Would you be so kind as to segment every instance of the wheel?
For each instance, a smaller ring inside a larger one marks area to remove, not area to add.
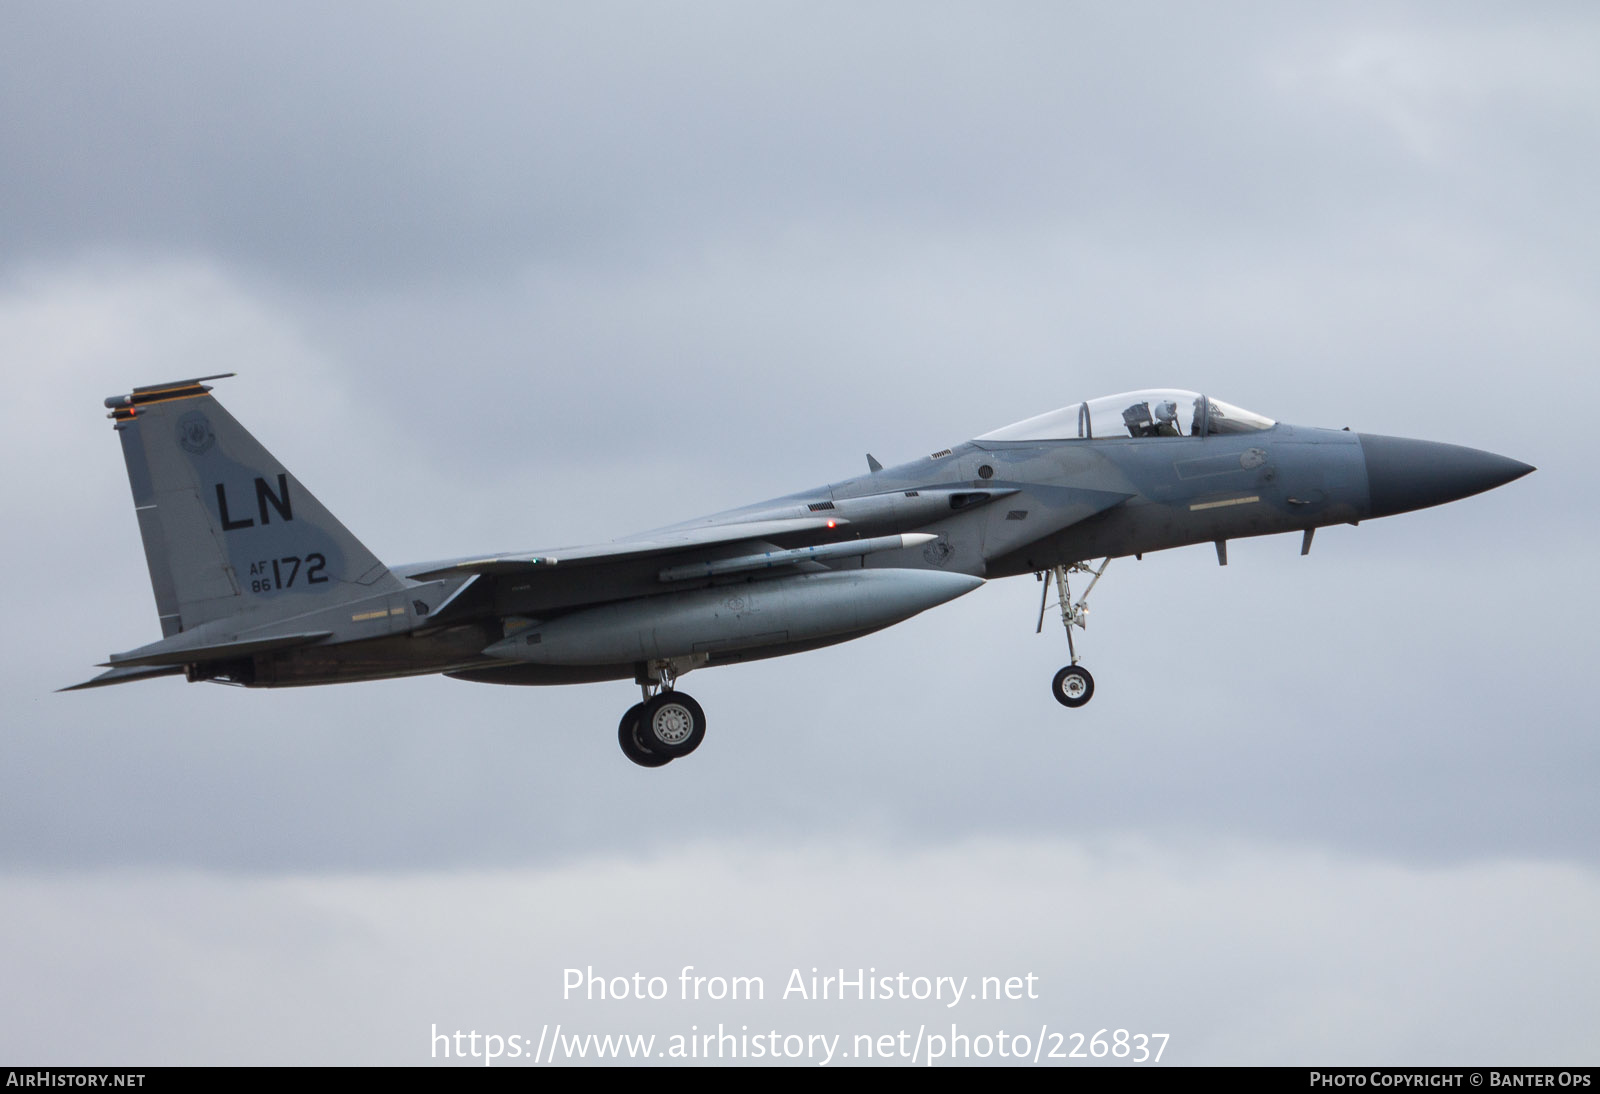
[[[1068,666],[1063,668],[1055,675],[1052,685],[1052,692],[1057,701],[1069,708],[1079,707],[1087,703],[1093,695],[1094,682],[1090,673],[1080,666]]]
[[[640,735],[641,725],[640,716],[645,704],[638,703],[628,709],[624,714],[619,725],[618,735],[621,748],[627,758],[639,766],[652,768],[663,766],[671,761],[672,757],[651,751],[642,745]]]
[[[705,733],[705,715],[699,704],[686,694],[674,691],[665,691],[645,703],[639,717],[638,742],[651,753],[674,759],[690,754],[700,745]]]

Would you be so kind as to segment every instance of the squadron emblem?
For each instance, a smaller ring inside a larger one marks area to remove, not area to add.
[[[180,418],[177,425],[177,439],[180,446],[187,452],[197,455],[206,452],[215,443],[215,436],[205,415],[198,411],[191,411]]]

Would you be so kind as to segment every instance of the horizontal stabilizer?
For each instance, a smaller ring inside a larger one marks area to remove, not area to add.
[[[125,666],[179,666],[187,664],[223,660],[274,650],[315,643],[331,636],[331,631],[318,631],[275,636],[230,643],[182,646],[167,642],[159,642],[124,655],[114,655],[108,664],[116,669]]]
[[[181,665],[151,667],[137,666],[113,668],[87,681],[57,690],[59,692],[81,690],[170,675],[178,675],[185,672]]]

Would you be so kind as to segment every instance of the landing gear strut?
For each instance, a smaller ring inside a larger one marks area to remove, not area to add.
[[[644,700],[628,709],[621,719],[618,732],[619,744],[625,756],[634,763],[644,767],[659,767],[693,752],[704,739],[706,723],[704,711],[692,697],[673,689],[678,672],[670,663],[651,663],[650,678],[640,682]]]
[[[1053,577],[1069,648],[1070,664],[1058,671],[1052,682],[1052,693],[1058,702],[1069,708],[1081,707],[1091,699],[1094,691],[1093,676],[1080,666],[1073,639],[1073,627],[1086,630],[1087,616],[1087,597],[1109,565],[1109,556],[1097,568],[1081,562],[1057,566],[1048,571],[1037,572],[1036,577],[1043,585],[1038,623],[1035,633],[1041,633],[1048,604],[1051,582],[1047,576]],[[1074,603],[1068,586],[1070,573],[1086,573],[1093,576],[1080,598]]]

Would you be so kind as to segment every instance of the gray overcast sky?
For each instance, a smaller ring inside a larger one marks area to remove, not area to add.
[[[1600,280],[1600,12],[1571,4],[807,4],[365,5],[5,4],[0,15],[0,330],[10,401],[0,556],[12,578],[0,756],[0,1059],[33,1063],[428,1062],[432,1030],[686,1033],[690,1026],[875,1034],[911,1028],[1166,1032],[1177,1063],[1593,1063],[1600,1055],[1600,834],[1592,658]],[[1009,580],[857,644],[686,678],[711,727],[695,760],[648,773],[618,755],[614,728],[630,686],[497,690],[437,678],[274,693],[157,682],[58,696],[107,656],[158,634],[120,456],[99,399],[138,384],[226,371],[217,396],[387,562],[607,538],[859,473],[866,450],[896,462],[1080,398],[1163,384],[1195,388],[1283,420],[1471,444],[1538,465],[1530,479],[1442,509],[1322,532],[1305,560],[1294,537],[1234,543],[1224,570],[1206,547],[1117,562],[1095,594],[1085,654],[1100,686],[1090,707],[1065,713],[1046,692],[1065,651],[1058,627],[1034,636],[1037,585]],[[791,968],[1039,978],[1039,999],[1003,1003],[805,1003],[777,998]],[[766,979],[762,1002],[599,1003],[561,998],[564,968],[676,977],[680,967]]]

